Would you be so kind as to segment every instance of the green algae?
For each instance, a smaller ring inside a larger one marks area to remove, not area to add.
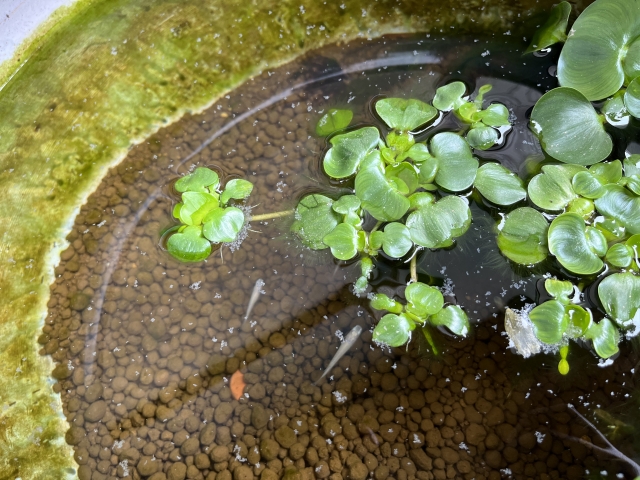
[[[308,0],[274,2],[194,0],[187,3],[167,0],[95,0],[81,2],[46,24],[46,32],[21,49],[20,54],[0,69],[0,328],[0,479],[27,478],[62,478],[74,472],[76,466],[64,441],[65,422],[60,413],[60,401],[50,385],[51,361],[38,356],[36,338],[42,326],[54,270],[76,211],[110,168],[124,157],[130,147],[186,113],[201,111],[226,92],[265,69],[280,65],[309,50],[330,43],[397,32],[438,31],[454,26],[458,32],[513,32],[522,19],[550,7],[554,1],[535,2],[531,0],[462,1],[456,7],[440,2],[403,1],[399,2],[329,1],[325,3]]]

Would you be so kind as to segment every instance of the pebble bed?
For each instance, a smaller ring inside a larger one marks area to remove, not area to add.
[[[74,447],[79,480],[127,478],[156,480],[345,479],[580,479],[589,471],[625,472],[608,457],[564,436],[600,441],[566,406],[572,404],[589,417],[589,405],[605,409],[623,403],[632,393],[637,354],[626,352],[607,368],[598,368],[588,352],[578,353],[569,378],[556,373],[554,359],[533,358],[526,362],[508,352],[500,317],[489,316],[466,340],[449,339],[441,356],[425,355],[415,343],[408,349],[384,351],[370,342],[374,319],[365,304],[349,292],[356,270],[351,266],[337,268],[327,257],[298,248],[286,233],[286,221],[252,223],[243,244],[216,252],[203,264],[179,264],[160,248],[159,232],[173,224],[170,214],[175,199],[168,184],[195,164],[220,167],[227,175],[247,178],[256,185],[248,203],[256,214],[292,208],[301,192],[317,185],[318,174],[309,158],[319,158],[326,144],[312,134],[319,111],[332,104],[323,85],[310,87],[249,115],[242,115],[288,85],[320,75],[326,59],[318,54],[252,80],[201,114],[187,117],[132,149],[129,156],[108,175],[77,216],[51,290],[48,316],[38,343],[56,361],[54,389],[62,395],[64,413],[70,424],[65,440]],[[321,376],[347,332],[357,324],[364,328],[360,339],[318,386],[311,383]],[[264,290],[247,322],[243,319],[256,280],[265,280]],[[243,398],[235,400],[228,385],[232,374],[240,370],[246,385]],[[355,51],[334,46],[322,53],[342,61]],[[366,48],[386,48],[379,41]]]

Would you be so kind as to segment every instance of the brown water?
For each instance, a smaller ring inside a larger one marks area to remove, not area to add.
[[[378,94],[430,99],[438,85],[460,78],[473,88],[485,82],[495,86],[486,99],[504,102],[518,119],[503,148],[483,153],[527,177],[529,167],[543,158],[526,126],[526,112],[555,80],[547,72],[554,58],[521,57],[513,42],[490,39],[389,38],[331,47],[250,81],[200,115],[187,117],[134,148],[120,166],[112,170],[78,215],[59,267],[40,344],[58,362],[53,374],[71,427],[66,439],[74,447],[79,479],[125,478],[235,480],[285,478],[366,479],[633,478],[628,466],[588,446],[605,444],[567,405],[572,404],[629,456],[639,456],[633,413],[638,411],[635,367],[639,356],[626,346],[611,367],[600,368],[589,350],[572,347],[570,375],[562,377],[556,372],[557,358],[540,356],[526,361],[508,351],[503,329],[503,308],[535,301],[540,275],[556,267],[547,263],[539,271],[513,270],[494,245],[497,212],[487,205],[473,203],[474,224],[454,249],[424,254],[419,261],[420,279],[448,289],[476,325],[469,339],[437,337],[444,353],[436,357],[417,339],[406,349],[382,350],[371,343],[374,313],[349,291],[358,265],[335,264],[328,253],[305,250],[288,234],[288,220],[252,223],[243,243],[236,249],[222,248],[201,264],[180,264],[160,248],[160,232],[173,225],[171,181],[197,165],[216,167],[227,175],[250,179],[256,185],[248,203],[256,214],[293,208],[304,191],[332,189],[317,169],[326,144],[313,133],[321,111],[338,106],[354,109],[354,124],[374,122],[369,100]],[[406,264],[380,264],[372,285],[397,290],[409,278]],[[318,386],[312,384],[325,370],[344,336],[357,324],[364,329],[360,339]],[[266,283],[248,322],[242,321],[256,280]],[[242,398],[234,399],[228,384],[238,371],[246,384]],[[447,120],[427,134],[457,127]]]

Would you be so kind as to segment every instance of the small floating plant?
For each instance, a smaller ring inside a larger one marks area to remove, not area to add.
[[[447,304],[440,290],[418,280],[417,257],[438,249],[453,248],[457,239],[466,233],[473,221],[467,195],[478,195],[503,217],[496,227],[498,249],[511,262],[530,268],[552,257],[567,275],[567,279],[547,278],[544,286],[551,299],[521,311],[505,310],[505,328],[517,352],[526,357],[544,351],[559,354],[558,371],[567,375],[570,340],[589,344],[603,361],[617,355],[619,339],[635,337],[640,330],[640,155],[612,158],[614,143],[607,128],[623,128],[630,117],[640,118],[640,3],[626,0],[599,0],[587,7],[566,34],[572,6],[563,1],[552,10],[550,18],[534,36],[527,53],[545,49],[559,42],[565,42],[558,65],[559,87],[548,91],[535,103],[529,125],[547,156],[540,170],[527,182],[500,162],[477,159],[477,152],[500,147],[511,128],[510,113],[505,105],[495,102],[485,105],[484,97],[492,88],[483,84],[474,95],[459,80],[439,87],[432,99],[381,98],[372,105],[379,122],[350,129],[353,111],[332,108],[319,119],[315,132],[329,141],[321,164],[326,178],[341,184],[343,195],[314,193],[303,196],[294,210],[252,216],[238,205],[251,195],[252,183],[235,178],[222,187],[217,173],[202,167],[176,181],[175,188],[182,196],[173,213],[182,224],[173,228],[166,245],[170,254],[181,261],[204,261],[215,245],[236,242],[248,222],[293,215],[292,233],[310,250],[329,250],[336,261],[359,261],[360,273],[352,288],[357,296],[367,295],[373,309],[387,312],[374,327],[373,340],[393,348],[407,344],[417,328],[436,352],[430,329],[443,326],[455,335],[465,337],[471,328],[466,312],[456,304]],[[368,282],[376,265],[389,259],[409,262],[410,277],[402,300],[373,291]],[[594,281],[605,314],[599,319],[585,304],[583,291]],[[429,128],[445,115],[454,115],[462,128],[428,135]]]

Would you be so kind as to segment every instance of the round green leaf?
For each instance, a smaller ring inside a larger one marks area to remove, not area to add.
[[[436,91],[436,93],[432,103],[434,107],[441,111],[447,112],[460,107],[465,101],[462,97],[465,95],[466,87],[461,81],[456,81],[440,87]]]
[[[608,123],[617,127],[622,127],[627,125],[629,121],[629,113],[626,108],[624,101],[624,91],[619,91],[606,101],[602,107],[601,112],[605,117]]]
[[[213,195],[206,193],[188,191],[182,194],[182,205],[179,211],[180,220],[185,224],[190,225],[200,225],[207,214],[212,211],[218,208],[218,199]]]
[[[553,278],[545,279],[545,288],[548,293],[557,300],[564,304],[568,304],[570,300],[570,295],[572,295],[574,291],[574,288],[571,282],[567,281],[559,280]]]
[[[385,253],[391,257],[396,258],[400,258],[407,254],[413,245],[409,230],[404,224],[393,222],[386,225],[384,229],[384,235],[382,239],[382,247]]]
[[[625,76],[628,82],[638,75],[636,40],[640,34],[640,2],[625,0],[607,0],[594,2],[584,10],[573,25],[569,36],[562,50],[558,63],[558,79],[561,85],[577,89],[590,101],[600,100],[610,96],[617,92],[625,81]]]
[[[418,178],[420,185],[424,187],[426,185],[430,184],[434,181],[437,174],[438,168],[438,162],[436,158],[430,156],[430,158],[419,164],[419,178]]]
[[[429,318],[430,323],[437,326],[445,326],[454,334],[465,337],[469,331],[470,326],[468,318],[465,312],[458,305],[449,305]]]
[[[612,265],[616,267],[622,268],[626,268],[630,266],[634,258],[634,252],[632,248],[627,245],[623,244],[613,244],[608,250],[605,257],[605,260]]]
[[[572,186],[575,193],[581,196],[591,199],[598,198],[604,194],[604,189],[602,184],[597,177],[588,172],[583,171],[577,173],[572,180]]]
[[[599,213],[616,220],[631,234],[636,234],[640,233],[640,197],[635,195],[625,188],[618,185],[611,184],[604,186],[605,190],[604,195],[595,200],[595,206]]]
[[[627,110],[631,115],[637,118],[640,118],[640,77],[636,77],[628,86],[624,95],[624,103]]]
[[[535,33],[530,44],[525,52],[526,54],[544,49],[559,42],[564,42],[567,37],[566,32],[569,16],[571,12],[571,6],[567,1],[562,1],[551,9],[549,16],[545,22]]]
[[[550,225],[548,234],[549,250],[552,254],[556,256],[559,262],[570,271],[579,275],[590,275],[598,272],[603,268],[603,263],[589,241],[584,220],[578,215],[574,213],[565,213],[555,218]]]
[[[207,192],[205,193],[213,192],[219,183],[219,177],[217,173],[207,168],[201,167],[197,167],[194,172],[180,178],[175,185],[175,189],[179,192]]]
[[[419,100],[411,99],[410,100],[399,98],[386,98],[376,102],[375,109],[378,114],[387,125],[391,128],[400,131],[411,131],[433,119],[437,114],[437,110],[430,105]]]
[[[408,302],[407,307],[407,311],[419,317],[424,319],[428,316],[438,313],[443,307],[444,303],[444,299],[440,290],[420,282],[416,282],[409,285],[405,291],[405,295]]]
[[[327,136],[339,130],[346,128],[350,123],[353,117],[353,111],[342,109],[331,109],[321,117],[316,126],[316,133],[321,137]]]
[[[357,175],[355,181],[355,188],[356,196],[361,200],[363,208],[373,216],[376,220],[383,221],[394,221],[402,218],[410,206],[410,202],[406,197],[399,193],[395,183],[389,182],[385,175],[380,162],[377,165],[373,164],[360,170]]]
[[[331,251],[334,257],[340,260],[349,260],[357,255],[359,248],[359,241],[358,232],[353,226],[346,223],[340,223],[328,234],[323,239],[323,243],[331,248]]]
[[[606,277],[598,286],[598,295],[607,314],[619,325],[625,327],[632,323],[637,323],[640,319],[640,277],[630,273],[616,273]]]
[[[608,318],[604,318],[598,323],[592,322],[584,336],[589,339],[592,340],[595,351],[600,357],[605,359],[615,354],[619,351],[618,346],[620,336],[618,331],[612,322]]]
[[[332,207],[335,212],[345,215],[356,212],[360,208],[361,204],[360,200],[354,195],[342,195],[338,200],[333,203]]]
[[[403,306],[395,300],[390,298],[386,295],[378,293],[372,295],[370,302],[371,307],[377,310],[387,311],[398,314],[402,312]]]
[[[493,127],[510,126],[509,118],[510,114],[506,106],[500,103],[495,103],[490,105],[485,109],[479,112],[478,111],[478,116],[482,123],[488,126]],[[496,140],[497,142],[497,135]]]
[[[640,195],[640,175],[633,175],[628,177],[624,177],[621,180],[620,185],[624,186],[636,195]]]
[[[585,227],[585,232],[588,244],[593,252],[600,257],[604,257],[607,251],[607,241],[605,237],[602,232],[595,228],[590,226]]]
[[[333,146],[327,152],[324,158],[323,162],[325,173],[329,176],[333,178],[339,179],[348,177],[356,173],[361,163],[370,151],[377,146],[380,139],[378,130],[374,127],[365,127],[343,134],[337,135],[331,138],[330,142]]]
[[[494,128],[483,126],[479,126],[470,129],[466,136],[466,140],[470,147],[481,150],[486,150],[495,145],[499,138],[498,133]]]
[[[189,226],[180,232],[172,234],[167,241],[167,251],[175,258],[184,262],[197,262],[206,259],[210,254],[212,249],[211,244],[208,240],[202,237],[202,227]]]
[[[430,142],[430,147],[432,154],[437,160],[438,164],[438,168],[435,181],[440,187],[455,192],[466,190],[472,185],[475,179],[479,163],[477,159],[473,156],[469,146],[465,140],[457,134],[450,132],[443,132],[435,135]]]
[[[374,329],[372,339],[375,342],[387,345],[393,347],[398,347],[404,345],[410,340],[411,332],[415,327],[415,323],[405,315],[388,314],[383,316]]]
[[[427,192],[417,192],[409,197],[410,203],[410,208],[413,210],[421,208],[434,203],[435,199],[434,195]]]
[[[589,220],[595,210],[595,207],[593,201],[589,199],[581,197],[578,197],[571,201],[567,207],[566,212],[576,213],[584,219]]]
[[[582,171],[587,171],[584,167],[576,165],[546,165],[542,167],[542,172],[531,179],[528,186],[528,193],[531,200],[535,205],[545,210],[555,211],[564,209],[577,196],[572,186],[572,178],[578,173]]]
[[[404,160],[406,158],[410,158],[416,163],[421,163],[427,160],[432,158],[427,146],[423,143],[417,143],[412,146],[403,156],[400,160]]]
[[[245,218],[242,210],[235,207],[229,207],[224,209],[220,208],[214,210],[208,214],[204,221],[203,230],[203,235],[213,243],[230,243],[236,240],[238,234],[243,228]]]
[[[567,329],[568,325],[568,317],[565,313],[565,307],[559,300],[551,300],[538,305],[529,312],[529,318],[533,324],[535,336],[544,343],[551,345],[560,343],[563,335]]]
[[[448,196],[436,202],[420,208],[410,214],[405,224],[409,230],[414,243],[431,249],[447,247],[453,244],[453,239],[460,236],[467,231],[471,222],[471,213],[467,202],[462,198],[455,196]]]
[[[558,160],[568,164],[590,165],[601,161],[608,157],[612,150],[613,145],[610,137],[605,131],[601,119],[587,98],[576,89],[565,87],[561,87],[552,90],[543,95],[536,104],[531,115],[531,123],[532,129],[539,139],[542,147],[549,155]]]
[[[582,308],[578,305],[567,305],[565,308],[565,313],[568,320],[568,325],[566,333],[570,338],[576,339],[582,337],[586,332],[590,326],[592,321],[592,316],[590,310]]]
[[[522,180],[513,172],[497,163],[486,163],[478,169],[474,185],[483,196],[493,203],[500,205],[510,205],[526,198],[527,193],[524,188]]]
[[[302,198],[297,206],[295,216],[296,220],[291,227],[291,231],[296,234],[303,244],[312,249],[317,250],[323,249],[329,247],[323,243],[323,238],[336,227],[341,220],[341,216],[332,209],[333,201],[328,197],[318,194],[311,194]]]
[[[418,188],[419,180],[418,174],[415,167],[411,164],[407,162],[402,162],[397,165],[385,167],[385,176],[389,179],[399,178],[406,185],[409,193],[413,193]]]
[[[221,195],[220,200],[222,204],[226,204],[230,199],[242,200],[248,197],[251,193],[253,189],[253,184],[247,180],[239,179],[233,179],[226,183],[223,193]]]
[[[622,177],[622,164],[618,159],[610,162],[604,162],[595,164],[589,167],[589,172],[593,175],[604,185],[612,183],[617,183]]]
[[[529,207],[521,207],[509,213],[499,227],[500,231],[497,238],[498,247],[505,256],[515,262],[524,265],[532,265],[542,261],[548,256],[547,240],[548,222],[542,214]]]
[[[627,235],[625,227],[621,223],[614,219],[600,216],[596,218],[594,222],[594,226],[603,234],[608,241],[616,241],[621,240]]]

